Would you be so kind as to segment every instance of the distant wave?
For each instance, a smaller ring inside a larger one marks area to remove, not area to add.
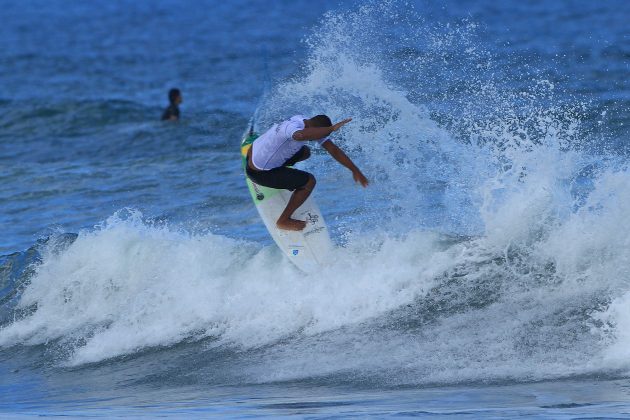
[[[155,149],[161,150],[186,145],[186,139],[190,137],[208,136],[208,130],[224,130],[233,125],[235,119],[245,119],[240,115],[219,109],[211,110],[184,111],[182,120],[177,126],[159,121],[162,110],[160,107],[149,107],[138,102],[113,100],[90,100],[47,102],[21,100],[7,101],[7,112],[0,116],[0,129],[21,140],[9,148],[7,144],[0,152],[0,161],[7,159],[36,158],[40,160],[81,158],[114,159],[129,156],[131,152],[150,156]]]

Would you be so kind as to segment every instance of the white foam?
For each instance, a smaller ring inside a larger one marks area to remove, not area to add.
[[[222,342],[246,348],[270,343],[299,331],[308,335],[363,321],[409,302],[428,287],[432,273],[422,276],[423,267],[435,267],[436,254],[428,253],[433,235],[423,235],[413,239],[414,247],[407,247],[404,241],[389,240],[377,251],[339,250],[343,253],[363,252],[360,262],[339,264],[313,276],[306,276],[294,269],[273,247],[256,250],[256,245],[215,235],[193,236],[143,224],[137,213],[132,219],[122,220],[116,215],[100,228],[91,232],[82,232],[74,243],[63,253],[47,255],[20,301],[22,308],[36,303],[37,308],[31,315],[0,330],[0,345],[45,343],[57,339],[83,338],[86,343],[75,348],[71,363],[92,362],[137,351],[150,346],[167,346],[187,338],[216,337]],[[394,259],[403,259],[406,263],[387,268]]]

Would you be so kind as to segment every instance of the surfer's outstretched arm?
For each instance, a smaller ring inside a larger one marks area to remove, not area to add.
[[[322,144],[322,147],[328,151],[328,152],[334,159],[347,168],[352,172],[355,182],[360,183],[363,187],[367,187],[369,183],[368,179],[365,177],[359,169],[345,153],[339,147],[334,144],[332,140],[328,140]]]

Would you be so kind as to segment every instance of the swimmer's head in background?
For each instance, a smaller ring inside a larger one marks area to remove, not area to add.
[[[168,94],[169,101],[172,105],[173,104],[177,105],[183,102],[183,99],[180,90],[176,88],[171,88]]]

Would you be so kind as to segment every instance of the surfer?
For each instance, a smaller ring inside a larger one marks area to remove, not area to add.
[[[349,122],[351,118],[333,124],[328,116],[320,115],[307,119],[300,115],[296,115],[285,121],[272,127],[254,141],[247,155],[247,165],[246,172],[251,180],[260,185],[276,189],[287,189],[293,192],[285,209],[275,223],[279,229],[299,231],[305,228],[307,222],[290,218],[293,214],[307,199],[316,185],[315,177],[310,173],[289,167],[299,162],[307,159],[311,156],[310,149],[303,142],[316,140],[333,158],[351,171],[355,181],[365,187],[369,184],[368,180],[351,160],[328,136]]]
[[[169,91],[168,95],[169,101],[169,106],[165,110],[162,116],[161,120],[164,121],[164,120],[175,121],[179,119],[180,113],[179,106],[183,101],[181,93],[179,89],[174,88]]]

